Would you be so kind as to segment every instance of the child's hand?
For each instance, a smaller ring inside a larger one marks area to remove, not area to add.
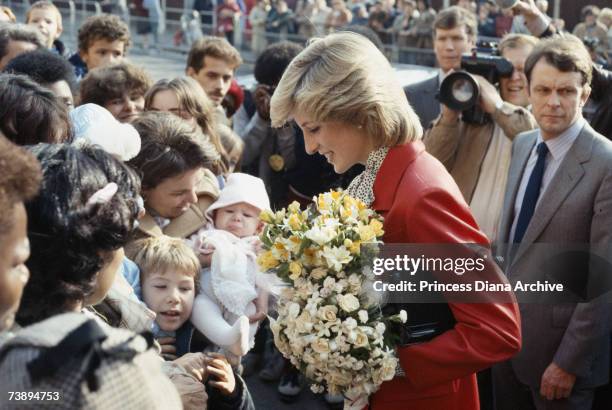
[[[225,356],[219,353],[210,353],[207,358],[205,358],[206,365],[206,370],[210,376],[214,376],[214,380],[210,379],[209,384],[218,389],[224,395],[230,395],[235,391],[236,383],[233,371]]]
[[[176,351],[176,347],[175,345],[176,339],[171,337],[162,337],[157,340],[161,347],[161,353],[162,357],[166,360],[177,360]]]
[[[252,315],[248,316],[250,323],[254,323],[262,320],[266,318],[268,311],[268,292],[262,290],[260,294],[255,300],[256,312]]]
[[[206,243],[204,243],[199,246],[198,250],[199,252],[198,257],[201,264],[202,268],[206,268],[210,266],[211,265],[212,255],[215,251],[215,247],[213,245]]]
[[[177,359],[173,362],[179,365],[189,374],[194,376],[197,380],[201,382],[205,382],[208,375],[206,371],[205,363],[206,357],[203,353],[188,353]]]

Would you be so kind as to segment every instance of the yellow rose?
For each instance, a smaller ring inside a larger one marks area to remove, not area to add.
[[[301,222],[302,223],[298,214],[291,214],[288,220],[288,224],[291,229],[294,230],[299,230],[301,226]]]
[[[300,276],[302,271],[302,267],[300,263],[296,262],[291,262],[289,265],[289,269],[290,273],[289,278],[294,281],[298,279]]]
[[[279,261],[275,258],[272,252],[273,251],[267,251],[261,254],[260,254],[257,260],[258,263],[262,270],[265,271],[274,268],[279,265]]]
[[[337,191],[332,191],[331,194],[332,199],[335,201],[336,201],[341,197],[342,193],[343,192]]]
[[[300,212],[300,206],[299,202],[295,201],[294,201],[288,206],[288,210],[293,213],[297,213]]]
[[[356,241],[352,243],[350,247],[348,247],[349,251],[353,254],[358,255],[360,254],[360,249],[361,243],[360,241]]]
[[[358,228],[358,232],[362,241],[367,242],[375,238],[376,236],[374,229],[369,225],[360,225]]]
[[[259,218],[262,221],[269,224],[274,223],[274,215],[271,211],[267,210],[265,210],[260,213]]]
[[[379,237],[383,235],[384,234],[383,225],[380,221],[376,219],[372,219],[370,222],[369,226],[372,228],[376,236]]]

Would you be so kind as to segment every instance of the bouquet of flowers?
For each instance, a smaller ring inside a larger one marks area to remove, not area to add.
[[[406,311],[390,317],[383,317],[379,301],[372,289],[373,274],[366,268],[377,252],[383,233],[382,218],[362,202],[341,191],[331,191],[314,198],[314,203],[302,212],[297,201],[277,213],[263,211],[260,217],[266,224],[261,237],[265,251],[257,259],[262,270],[274,273],[288,285],[280,292],[277,320],[271,320],[271,327],[278,350],[313,383],[311,387],[314,392],[323,392],[325,388],[332,394],[342,393],[360,407],[367,404],[367,397],[378,389],[383,382],[394,377],[398,360],[393,352],[399,335],[399,328],[406,320]]]

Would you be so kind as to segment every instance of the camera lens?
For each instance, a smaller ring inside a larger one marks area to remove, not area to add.
[[[457,79],[452,85],[452,90],[451,88],[452,95],[454,99],[461,103],[465,103],[469,101],[473,98],[475,91],[472,83],[464,79]]]

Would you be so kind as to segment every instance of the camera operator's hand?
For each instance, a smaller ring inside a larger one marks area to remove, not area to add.
[[[503,101],[497,89],[488,81],[483,77],[478,75],[474,75],[474,77],[477,81],[479,85],[480,89],[480,100],[481,108],[487,113],[492,115],[495,111],[497,106],[504,102]]]
[[[539,37],[548,31],[549,35],[554,34],[557,30],[555,26],[551,22],[550,18],[537,7],[534,0],[521,0],[511,9],[515,15],[522,15],[526,26],[533,36]]]
[[[460,112],[458,111],[453,110],[445,105],[441,103],[441,111],[442,117],[441,115],[440,123],[447,125],[452,125],[456,124],[460,116]]]
[[[266,121],[270,121],[270,107],[271,91],[269,86],[264,84],[258,84],[254,92],[253,96],[257,112],[262,119]]]
[[[515,15],[519,15],[520,14],[527,18],[539,15],[541,12],[535,3],[535,0],[520,0],[512,9]]]

